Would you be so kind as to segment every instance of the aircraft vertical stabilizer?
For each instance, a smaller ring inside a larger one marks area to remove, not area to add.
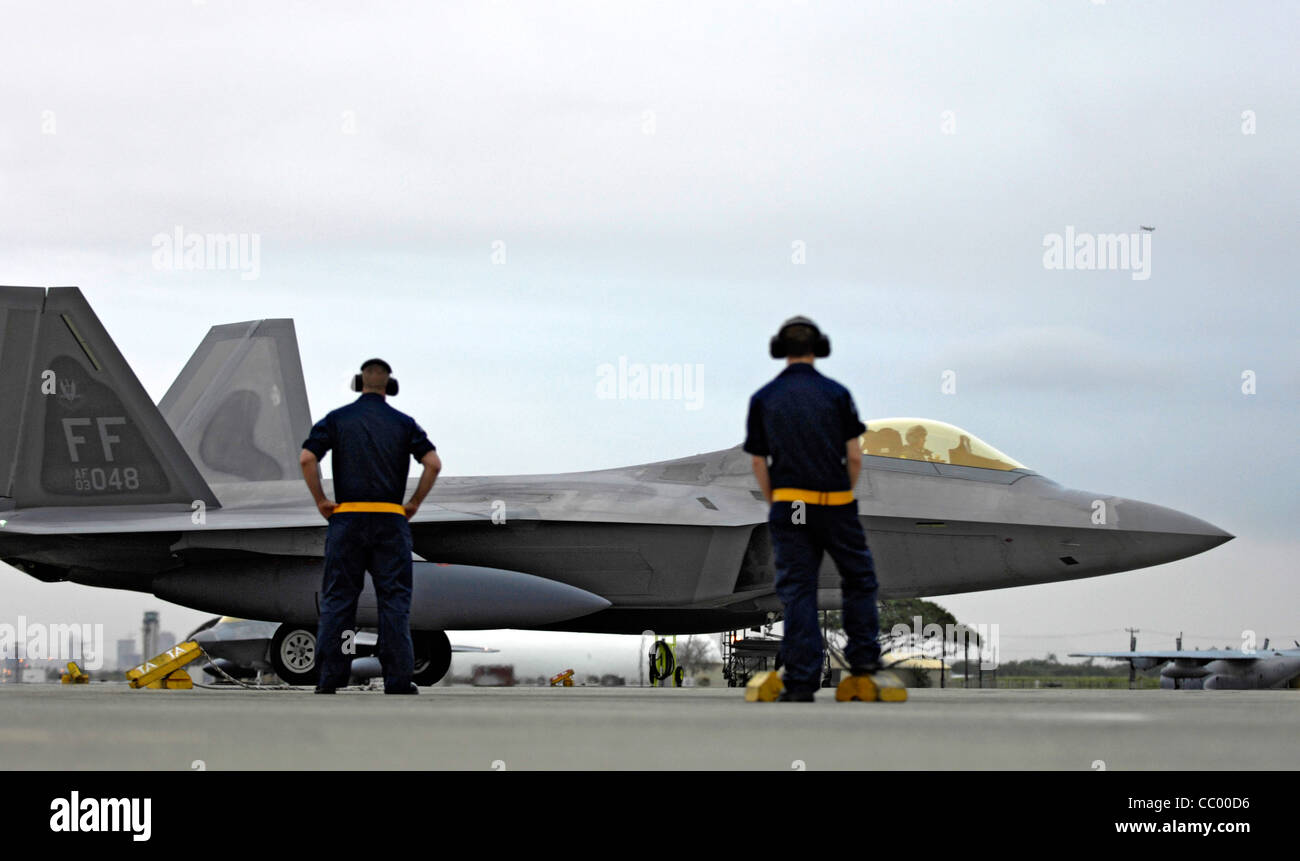
[[[23,411],[31,381],[37,378],[32,366],[38,326],[45,299],[44,288],[14,287],[0,287],[0,404],[4,405],[0,418],[0,497],[11,497],[14,476],[18,460],[18,447]]]
[[[177,503],[189,506],[198,501],[216,508],[217,500],[77,287],[21,288],[0,288],[0,390],[5,412],[0,417],[0,491],[18,507]]]
[[[208,482],[219,483],[289,480],[299,477],[301,444],[311,430],[311,418],[293,321],[289,319],[269,319],[213,326],[158,405],[162,414]]]

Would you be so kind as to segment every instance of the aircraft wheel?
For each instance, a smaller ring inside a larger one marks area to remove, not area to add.
[[[450,641],[443,631],[413,631],[412,636],[415,658],[413,679],[416,684],[422,686],[433,686],[444,677],[450,668],[452,654]]]
[[[270,643],[269,658],[276,675],[283,681],[292,685],[316,685],[319,675],[316,660],[316,631],[291,623],[283,623],[278,628]]]

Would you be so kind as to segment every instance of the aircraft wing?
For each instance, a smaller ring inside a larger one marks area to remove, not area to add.
[[[189,532],[201,521],[209,530],[274,530],[294,528],[327,528],[327,523],[307,498],[306,503],[276,506],[207,510],[202,521],[196,519],[198,510],[190,506],[117,506],[95,510],[93,516],[87,516],[85,511],[72,508],[50,508],[0,512],[0,530],[10,535],[120,534],[133,533]],[[490,514],[459,511],[426,501],[411,523],[491,522]]]
[[[1071,657],[1102,657],[1114,659],[1144,659],[1164,661],[1173,660],[1184,662],[1206,663],[1217,660],[1236,661],[1252,661],[1275,655],[1274,650],[1257,650],[1253,654],[1237,650],[1210,649],[1206,650],[1170,650],[1106,651],[1070,653]]]

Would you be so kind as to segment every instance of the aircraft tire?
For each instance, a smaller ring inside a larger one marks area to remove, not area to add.
[[[413,680],[418,686],[431,686],[440,681],[449,670],[452,656],[451,644],[444,631],[412,631],[415,660]]]
[[[291,685],[316,685],[319,677],[316,659],[316,631],[297,624],[285,622],[278,627],[269,647],[269,660],[277,676],[284,682]]]

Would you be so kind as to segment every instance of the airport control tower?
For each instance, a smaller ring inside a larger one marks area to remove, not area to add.
[[[142,661],[159,653],[159,613],[155,611],[146,611],[143,618],[142,631]]]

